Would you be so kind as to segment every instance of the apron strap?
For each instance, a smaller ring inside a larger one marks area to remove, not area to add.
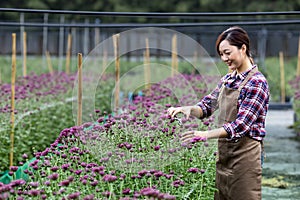
[[[253,75],[257,72],[258,72],[257,66],[255,66],[249,73],[245,79],[243,81],[239,87],[238,89],[239,93],[241,90],[246,84],[252,76]]]

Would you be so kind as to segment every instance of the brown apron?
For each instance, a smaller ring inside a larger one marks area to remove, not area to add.
[[[261,143],[247,136],[246,136],[234,141],[223,138],[218,138],[218,159],[216,165],[216,186],[218,190],[215,194],[215,200],[257,200],[261,199],[261,176],[262,172],[261,163]],[[237,89],[226,88],[223,83],[218,100],[220,113],[219,114],[219,126],[221,126],[225,123],[233,121],[236,119],[238,111],[237,107],[238,99],[241,90],[255,72],[257,72],[257,66],[250,71],[248,75]]]

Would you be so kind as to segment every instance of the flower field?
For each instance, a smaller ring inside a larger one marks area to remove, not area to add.
[[[195,104],[195,99],[190,94],[180,94],[180,99],[172,93],[171,87],[180,88],[181,91],[187,91],[179,77],[169,78],[160,83],[152,85],[150,91],[143,91],[143,94],[132,99],[125,99],[119,109],[109,113],[109,108],[96,103],[95,113],[98,117],[97,121],[92,121],[79,126],[70,125],[72,121],[71,107],[66,99],[69,90],[63,90],[71,86],[75,76],[60,74],[55,80],[42,82],[46,77],[33,77],[32,80],[40,79],[38,90],[25,90],[31,86],[30,78],[20,83],[20,95],[17,101],[17,115],[23,115],[15,129],[16,139],[15,153],[16,157],[15,166],[9,167],[9,174],[13,180],[21,164],[29,165],[24,171],[25,176],[24,180],[14,180],[7,184],[0,183],[0,199],[212,199],[215,189],[214,185],[216,150],[215,140],[205,141],[200,138],[187,145],[179,141],[180,134],[188,130],[200,129],[205,130],[214,126],[214,117],[204,120],[193,119],[172,119],[168,116],[166,111],[168,107],[178,104]],[[199,99],[206,93],[203,77],[199,75],[184,75],[185,80],[189,82]],[[9,143],[8,143],[9,127],[6,127],[6,136],[2,136],[1,141],[7,141],[1,147],[3,162],[8,162]],[[9,108],[7,96],[3,94],[1,102],[1,123],[8,119]],[[49,120],[61,127],[60,123],[65,127],[59,131],[53,127],[47,127]],[[101,89],[101,95],[96,93],[96,98],[104,98],[108,96],[102,91],[111,91],[111,88]],[[111,83],[101,87],[111,87]],[[8,164],[6,163],[2,166],[2,171]],[[10,86],[2,85],[0,86],[8,88]],[[38,112],[26,113],[33,110]],[[45,83],[55,84],[50,86]],[[34,152],[34,157],[29,156]],[[52,106],[55,102],[58,106]],[[2,101],[7,103],[2,105]]]

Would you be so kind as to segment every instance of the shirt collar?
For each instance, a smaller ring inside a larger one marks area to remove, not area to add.
[[[236,70],[231,73],[230,77],[233,78],[242,80],[245,79],[249,72],[257,66],[253,65],[252,68],[240,74],[238,74]]]

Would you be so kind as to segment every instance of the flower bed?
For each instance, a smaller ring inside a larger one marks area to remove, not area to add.
[[[145,96],[135,98],[132,103],[126,101],[117,113],[113,115],[105,115],[98,110],[96,111],[100,117],[96,122],[86,123],[81,126],[64,129],[54,143],[43,151],[36,154],[36,160],[30,163],[30,168],[26,172],[30,178],[27,182],[16,180],[7,185],[0,186],[0,197],[12,199],[47,199],[148,199],[193,199],[197,198],[206,199],[212,199],[215,190],[214,186],[216,145],[214,140],[209,141],[198,140],[191,144],[181,144],[178,136],[185,131],[199,129],[204,130],[213,126],[213,117],[204,121],[196,119],[182,119],[182,125],[167,115],[166,111],[168,107],[177,103],[189,103],[196,100],[187,95],[181,95],[179,100],[168,88],[168,84],[178,87],[183,87],[175,84],[180,82],[175,79],[151,86],[150,92],[144,92]],[[206,91],[202,87],[201,91],[198,84],[204,84],[200,76],[186,76],[200,98]],[[15,170],[14,167],[11,171],[12,177]]]
[[[72,107],[71,102],[67,102],[66,99],[72,90],[72,86],[74,81],[74,75],[68,75],[64,73],[57,73],[53,74],[44,74],[38,75],[32,74],[26,77],[19,77],[15,85],[15,114],[14,133],[15,137],[14,152],[14,165],[19,165],[22,160],[22,154],[32,155],[36,151],[42,151],[58,137],[58,133],[66,127],[70,127],[74,125],[74,123],[71,115],[70,115]],[[9,165],[10,139],[11,126],[10,122],[11,108],[10,100],[11,96],[11,84],[2,84],[0,87],[0,140],[0,171],[8,169]]]

